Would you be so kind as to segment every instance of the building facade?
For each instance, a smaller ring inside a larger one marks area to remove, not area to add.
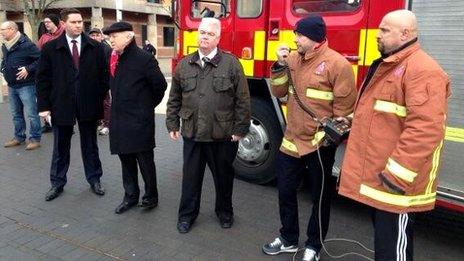
[[[85,32],[95,27],[102,28],[108,26],[117,21],[126,21],[133,25],[136,36],[137,43],[140,47],[147,38],[156,48],[158,58],[169,58],[173,56],[174,52],[174,25],[171,18],[171,0],[82,0],[78,1],[74,0],[58,0],[51,5],[45,12],[58,14],[62,8],[75,8],[81,11],[84,20]],[[11,20],[17,22],[21,31],[30,36],[34,33],[36,34],[39,32],[32,32],[30,25],[24,14],[24,9],[23,0],[0,0],[0,22],[7,20]]]

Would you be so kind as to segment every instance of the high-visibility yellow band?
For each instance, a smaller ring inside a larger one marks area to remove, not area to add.
[[[406,117],[407,114],[406,107],[390,102],[380,100],[376,100],[374,107],[374,110],[395,114],[400,117]]]
[[[413,182],[415,177],[418,175],[414,172],[404,167],[397,162],[391,158],[389,158],[386,167],[390,172],[392,174],[408,182]]]
[[[296,145],[290,141],[285,138],[283,138],[282,143],[282,147],[283,147],[288,150],[292,152],[298,153],[298,151]]]
[[[463,128],[447,127],[446,128],[445,139],[449,141],[459,142],[464,143],[464,130]]]
[[[397,195],[375,189],[364,184],[361,184],[360,190],[360,194],[361,194],[377,201],[397,206],[406,207],[422,205],[426,205],[435,202],[436,198],[436,193],[427,193],[423,195],[411,196]]]
[[[313,146],[315,146],[325,137],[325,133],[324,131],[321,131],[317,132],[314,136],[314,137],[312,141],[311,141]]]
[[[274,78],[271,79],[271,85],[282,85],[288,82],[288,78],[289,79],[287,74],[284,74],[284,75],[280,77]]]
[[[324,100],[328,100],[330,101],[334,99],[333,93],[328,91],[324,91],[308,88],[306,91],[306,96],[310,98],[320,99]]]
[[[441,151],[443,145],[443,141],[440,142],[440,143],[434,151],[432,159],[432,165],[431,170],[429,176],[429,182],[426,188],[426,193],[430,193],[432,191],[433,185],[437,175]]]

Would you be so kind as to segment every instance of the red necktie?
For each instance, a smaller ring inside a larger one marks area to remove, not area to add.
[[[110,70],[111,76],[113,76],[114,78],[116,68],[118,64],[119,54],[115,51],[113,50],[111,54],[110,61]]]
[[[79,54],[77,45],[77,41],[75,40],[70,41],[73,43],[72,50],[72,57],[74,64],[77,69],[79,69]]]

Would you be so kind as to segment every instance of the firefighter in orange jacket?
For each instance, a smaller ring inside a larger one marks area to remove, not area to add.
[[[378,48],[382,56],[372,64],[358,95],[351,131],[342,168],[341,180],[339,193],[360,202],[373,207],[373,221],[375,229],[375,260],[413,260],[412,230],[413,212],[433,210],[436,196],[437,176],[439,161],[444,139],[447,108],[447,99],[450,93],[448,76],[433,59],[422,50],[417,40],[417,22],[414,14],[407,10],[397,10],[386,15],[381,22],[377,36]]]
[[[317,122],[310,117],[300,106],[295,97],[295,91],[304,106],[311,108],[319,119],[347,116],[352,113],[356,97],[356,90],[353,71],[349,62],[341,55],[328,47],[325,23],[320,15],[312,15],[298,21],[295,30],[295,41],[298,51],[290,54],[287,46],[280,46],[277,51],[278,61],[271,67],[271,83],[273,95],[280,97],[288,96],[288,103],[287,126],[276,165],[278,174],[279,206],[282,226],[279,237],[264,245],[262,249],[266,254],[273,255],[285,252],[296,252],[298,248],[299,228],[298,221],[297,188],[303,175],[308,175],[310,180],[313,203],[312,212],[307,229],[308,238],[305,245],[304,260],[318,260],[321,247],[319,228],[322,227],[321,237],[325,238],[329,224],[331,198],[335,188],[335,179],[331,176],[336,147],[324,144],[324,133]],[[324,189],[321,206],[321,223],[319,226],[319,199],[321,194],[323,173],[325,178]],[[323,167],[320,165],[317,149],[319,149]]]

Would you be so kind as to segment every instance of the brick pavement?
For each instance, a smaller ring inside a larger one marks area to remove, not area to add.
[[[117,157],[109,154],[108,137],[102,136],[98,138],[104,173],[102,180],[107,192],[105,196],[100,198],[91,193],[84,177],[79,145],[78,136],[74,135],[72,143],[71,164],[68,174],[68,180],[63,195],[51,202],[44,202],[44,196],[49,187],[48,173],[50,165],[52,142],[52,134],[44,134],[41,148],[35,151],[25,151],[24,146],[7,149],[0,147],[0,260],[292,260],[290,255],[268,257],[261,253],[261,244],[275,236],[279,226],[276,188],[269,186],[259,186],[236,180],[234,189],[235,223],[232,229],[224,230],[220,228],[214,213],[214,188],[211,175],[206,174],[204,183],[201,212],[190,233],[181,236],[176,229],[177,211],[181,185],[181,142],[172,142],[168,140],[164,125],[164,115],[156,114],[157,146],[155,153],[160,197],[159,206],[148,213],[136,208],[121,215],[114,215],[114,209],[121,201],[123,194],[119,161]],[[372,229],[367,209],[343,199],[337,199],[333,208],[331,226],[328,237],[351,237],[372,247]],[[461,231],[455,234],[439,233],[428,224],[417,229],[416,260],[443,260],[442,253],[447,252],[447,260],[462,260],[463,250],[456,237],[462,236]],[[0,104],[0,143],[11,137],[12,125],[7,104]],[[301,233],[303,236],[310,204],[308,194],[303,190],[300,197],[300,219]],[[343,243],[329,246],[336,254],[352,248]],[[360,260],[356,256],[342,260]]]

